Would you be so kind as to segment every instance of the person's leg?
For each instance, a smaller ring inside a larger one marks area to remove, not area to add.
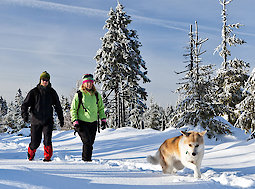
[[[44,139],[43,144],[44,142],[44,161],[50,161],[53,154],[52,139],[53,124],[46,124],[48,125],[44,125],[43,128]]]
[[[97,122],[91,122],[93,123],[89,123],[89,133],[91,146],[93,146],[95,140],[97,129]]]
[[[83,143],[83,147],[82,158],[83,161],[92,161],[92,156],[93,146],[96,134],[97,127],[96,129],[96,127],[97,125],[93,123],[81,122],[79,130],[79,135]]]
[[[35,153],[37,149],[40,145],[42,137],[42,126],[38,125],[31,125],[31,141],[28,148],[28,158],[30,161],[34,159]]]
[[[90,142],[88,148],[89,152],[88,150],[88,154],[91,161],[92,157],[93,147],[96,135],[97,129],[97,123],[95,122],[91,123],[89,125],[89,138]]]

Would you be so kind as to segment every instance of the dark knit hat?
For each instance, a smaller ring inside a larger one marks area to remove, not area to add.
[[[93,83],[94,82],[93,75],[91,74],[85,74],[84,76],[83,74],[82,80],[83,78],[83,83],[88,82],[92,82]]]
[[[43,78],[50,80],[50,74],[46,71],[44,71],[40,76],[40,80]]]

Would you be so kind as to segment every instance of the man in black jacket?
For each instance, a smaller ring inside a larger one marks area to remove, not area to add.
[[[52,144],[53,118],[53,106],[58,115],[60,122],[61,128],[64,124],[64,121],[62,108],[60,104],[59,98],[55,90],[51,86],[50,79],[50,75],[45,70],[40,76],[40,83],[28,93],[21,107],[21,113],[23,118],[25,122],[28,122],[29,115],[28,110],[30,107],[31,117],[31,141],[28,148],[28,158],[31,162],[34,158],[36,150],[40,145],[42,137],[42,132],[44,136],[44,161],[50,161],[53,153]]]

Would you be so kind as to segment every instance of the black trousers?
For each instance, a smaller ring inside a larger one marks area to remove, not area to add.
[[[91,123],[89,122],[84,122],[79,120],[79,126],[78,133],[83,143],[82,158],[82,160],[87,161],[91,161],[92,156],[93,146],[95,140],[97,129],[97,121]]]
[[[49,124],[39,125],[31,125],[31,141],[29,145],[30,149],[35,150],[33,149],[37,149],[40,145],[42,137],[42,132],[44,136],[44,142],[43,140],[44,146],[47,146],[52,145],[52,139],[53,123],[47,123]]]

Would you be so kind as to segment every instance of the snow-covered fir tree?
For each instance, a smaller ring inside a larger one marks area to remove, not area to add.
[[[220,102],[229,107],[227,112],[225,112],[228,116],[228,121],[233,124],[234,124],[238,115],[235,114],[235,106],[243,100],[242,91],[244,84],[247,80],[249,76],[248,77],[248,72],[249,64],[239,59],[235,58],[232,60],[227,60],[231,55],[229,48],[231,46],[241,45],[246,42],[239,38],[237,38],[233,31],[234,28],[239,29],[241,25],[240,23],[232,24],[227,24],[227,11],[226,6],[233,0],[220,0],[220,4],[222,5],[222,20],[223,24],[222,29],[222,41],[220,45],[214,51],[219,53],[223,60],[221,67],[217,72],[215,79],[217,86],[217,92]]]
[[[131,104],[130,109],[129,116],[130,126],[135,128],[142,129],[142,123],[143,119],[142,115],[143,117],[144,110],[143,106],[139,106],[138,104],[134,102],[132,108],[132,106]]]
[[[242,129],[246,131],[244,132],[250,133],[254,133],[255,129],[255,86],[255,69],[254,69],[249,78],[245,86],[245,88],[244,92],[246,97],[242,102],[237,105],[238,110],[240,111],[240,115],[237,120],[234,126]]]
[[[163,131],[168,128],[168,123],[172,117],[173,115],[174,110],[172,106],[168,106],[165,108],[164,108],[155,102],[153,98],[151,98],[150,101],[150,103],[143,114],[143,117],[140,126],[146,128],[152,128],[154,129]]]
[[[8,110],[8,108],[6,100],[2,98],[4,97],[0,96],[0,133],[5,132],[6,130],[3,123],[4,116],[7,114]]]
[[[157,104],[153,99],[152,97],[150,100],[150,102],[149,107],[148,107],[143,115],[143,117],[145,128],[150,128],[158,130],[162,130],[163,127],[162,126],[164,119],[164,114],[165,116],[164,109]]]
[[[21,106],[24,100],[21,89],[18,89],[18,91],[16,95],[15,96],[14,102],[11,102],[8,106],[8,111],[7,113],[4,117],[4,124],[10,128],[10,132],[15,132],[20,130],[23,128],[28,127],[24,121],[21,115]]]
[[[140,85],[140,81],[146,83],[151,81],[148,78],[145,63],[140,54],[140,50],[141,44],[138,40],[138,36],[135,30],[128,29],[128,26],[132,21],[123,9],[125,8],[118,2],[116,10],[110,9],[109,13],[109,17],[106,21],[104,28],[108,30],[102,39],[102,46],[98,51],[95,57],[97,64],[95,75],[95,79],[96,83],[101,84],[102,93],[103,97],[108,98],[104,100],[106,108],[109,110],[109,115],[114,127],[121,127],[127,125],[127,116],[129,116],[130,108],[136,108],[142,104],[143,104],[147,97],[147,92]]]
[[[169,125],[168,122],[169,124],[169,122],[172,118],[175,110],[174,110],[173,106],[169,105],[168,105],[164,111],[163,119],[162,128],[163,131],[170,126]]]
[[[185,70],[180,72],[174,72],[179,75],[179,74],[188,73],[192,70],[193,70],[194,64],[194,38],[193,29],[193,25],[190,25],[190,31],[188,35],[189,37],[189,41],[188,46],[185,47],[186,53],[183,55],[187,60],[183,62],[188,64],[185,66]],[[184,78],[180,79],[183,81],[180,83],[178,83],[184,86],[182,87],[186,87],[182,84],[189,84],[189,82],[193,82],[192,81],[191,77],[186,74]],[[180,88],[178,91],[181,92]]]
[[[233,31],[234,28],[239,29],[241,25],[240,23],[232,24],[227,24],[227,11],[226,7],[230,2],[231,4],[232,0],[219,0],[219,1],[222,6],[222,11],[221,13],[223,26],[222,24],[222,41],[220,45],[215,49],[215,52],[219,52],[219,54],[223,59],[223,67],[227,68],[227,64],[228,56],[231,56],[231,53],[229,49],[227,48],[230,46],[236,46],[237,44],[241,45],[246,42],[245,41],[239,38],[237,38]]]
[[[144,112],[147,107],[144,101],[145,98],[146,100],[147,94],[144,88],[141,88],[138,84],[138,83],[131,82],[129,82],[129,86],[125,89],[123,91],[125,96],[129,98],[129,97],[133,97],[127,101],[127,106],[129,111],[126,114],[131,125],[129,125],[135,128],[142,128],[142,121],[143,117],[142,117]],[[144,94],[144,99],[143,97]]]
[[[60,100],[61,106],[63,110],[64,121],[64,125],[62,129],[67,130],[71,129],[72,128],[72,124],[70,112],[71,104],[68,98],[63,96],[64,95],[61,95],[61,99]]]
[[[7,114],[8,108],[6,100],[2,98],[4,97],[0,96],[0,117],[5,116]]]
[[[178,73],[186,73],[180,84],[181,85],[176,91],[180,96],[179,100],[177,103],[176,109],[173,116],[169,122],[169,126],[180,127],[187,125],[200,126],[207,130],[207,135],[210,137],[215,137],[215,134],[230,133],[229,126],[216,117],[221,115],[224,106],[217,102],[215,96],[215,85],[211,78],[212,78],[213,69],[213,65],[202,65],[201,55],[207,51],[201,51],[202,44],[209,39],[200,39],[198,35],[198,26],[195,22],[196,28],[195,32],[192,31],[192,25],[189,34],[190,39],[188,48],[190,52],[184,55],[185,56],[189,55],[189,59],[187,68],[189,69]]]

